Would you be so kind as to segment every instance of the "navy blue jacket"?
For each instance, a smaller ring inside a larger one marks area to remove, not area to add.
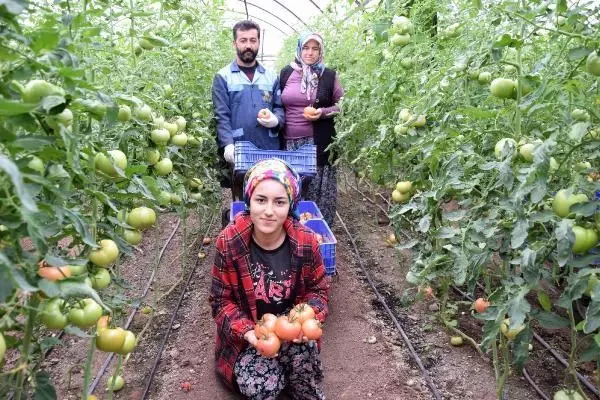
[[[222,148],[237,141],[244,140],[252,142],[260,149],[280,149],[279,129],[285,122],[284,112],[281,100],[281,92],[279,87],[278,76],[258,63],[252,83],[234,60],[230,65],[225,66],[216,75],[213,82],[212,94],[216,123],[218,147]],[[270,109],[278,119],[280,125],[271,129],[265,128],[257,122],[258,111],[264,108]]]

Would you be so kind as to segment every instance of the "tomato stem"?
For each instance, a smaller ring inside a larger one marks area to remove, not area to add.
[[[92,338],[91,338],[88,350],[84,373],[84,380],[82,388],[82,400],[87,400],[89,386],[91,378],[91,369],[95,347],[96,339],[96,329],[94,326],[92,333]]]
[[[28,307],[28,318],[24,333],[20,365],[24,368],[20,370],[17,382],[17,390],[15,394],[15,399],[21,399],[21,395],[23,391],[25,379],[27,372],[27,368],[31,346],[31,341],[33,333],[33,327],[35,322],[39,304],[39,297],[36,295],[30,297]]]

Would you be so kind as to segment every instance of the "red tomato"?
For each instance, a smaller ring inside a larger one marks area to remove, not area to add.
[[[482,313],[487,309],[490,304],[489,302],[482,298],[477,298],[473,305],[474,310],[478,313]]]
[[[275,356],[278,352],[281,346],[281,341],[274,332],[268,332],[267,334],[258,339],[255,347],[260,354],[266,357],[271,357]]]
[[[322,335],[322,330],[320,322],[316,319],[312,318],[307,320],[303,322],[302,327],[302,331],[304,336],[309,340],[315,340],[319,339]]]
[[[265,313],[255,326],[255,333],[257,337],[263,336],[268,332],[274,332],[275,326],[278,317],[273,314],[269,313]]]
[[[277,320],[275,326],[275,333],[280,339],[285,340],[291,341],[298,338],[302,329],[302,327],[298,320],[293,320],[286,316],[280,316]]]
[[[289,314],[290,319],[297,319],[301,325],[307,320],[315,318],[315,313],[313,308],[309,305],[305,303],[300,303],[291,310]]]

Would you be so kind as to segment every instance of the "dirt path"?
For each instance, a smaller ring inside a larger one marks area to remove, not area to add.
[[[332,282],[330,314],[325,327],[321,357],[325,370],[324,389],[328,399],[375,399],[388,400],[411,399],[432,399],[431,394],[390,319],[382,312],[381,307],[367,285],[345,233],[337,222],[333,230],[338,240],[337,253],[338,274]],[[433,318],[436,301],[410,303],[415,290],[404,283],[410,256],[383,245],[390,228],[377,226],[377,210],[354,194],[340,189],[339,211],[356,238],[362,256],[379,289],[398,316],[444,399],[495,400],[495,381],[491,365],[468,347],[455,348],[448,345],[449,336]],[[184,298],[150,390],[149,399],[239,399],[219,383],[214,374],[213,356],[215,327],[207,300],[211,281],[210,270],[214,256],[212,243],[207,250],[207,257],[200,261]],[[115,395],[115,399],[140,399],[163,336],[181,292],[179,286],[159,304],[142,342],[123,367],[127,386]],[[47,362],[57,387],[59,399],[80,399],[82,376],[81,366],[85,358],[86,341],[69,335]],[[122,268],[125,280],[132,285],[131,292],[137,292],[145,284],[156,254],[153,234],[148,234],[142,246],[144,253],[128,258]],[[182,226],[166,249],[151,295],[161,295],[180,278],[187,278],[189,272],[181,273],[178,261],[171,263],[182,248]],[[522,400],[537,398],[518,376],[510,380],[509,398]],[[156,240],[160,244],[165,243],[175,225],[176,215],[163,216]],[[138,334],[147,323],[150,316],[138,313],[130,329]],[[209,222],[191,218],[187,229],[204,232]],[[112,373],[115,365],[114,359],[95,394],[101,399],[109,398],[103,390],[106,377]],[[196,262],[198,251],[197,244],[188,251],[187,265],[191,267]],[[106,353],[95,352],[94,371],[98,371]],[[211,233],[213,238],[219,231],[218,215]],[[183,383],[189,383],[189,392],[182,389]]]

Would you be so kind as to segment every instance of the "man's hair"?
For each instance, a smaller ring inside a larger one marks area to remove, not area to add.
[[[258,24],[252,21],[248,20],[242,20],[244,21],[237,22],[233,27],[233,36],[234,42],[237,38],[237,31],[246,31],[254,29],[256,29],[258,33],[258,39],[260,39],[260,28]]]

